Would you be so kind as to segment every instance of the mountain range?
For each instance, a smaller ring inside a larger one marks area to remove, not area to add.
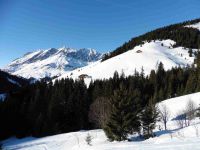
[[[39,50],[25,54],[24,56],[15,60],[5,67],[4,70],[12,74],[24,77],[25,78],[34,78],[39,79],[47,77],[53,78],[54,77],[62,75],[62,74],[87,65],[100,59],[101,59],[102,55],[102,54],[97,52],[93,49],[85,49],[87,48],[79,49],[75,49],[64,47],[56,49],[57,48],[52,48],[45,50]]]
[[[77,50],[77,49],[63,47],[58,49],[52,48],[45,50],[39,50],[25,54],[24,56],[15,60],[6,66],[3,70],[15,75],[21,76],[25,78],[34,78],[39,79],[47,77],[60,79],[68,77],[75,79],[79,78],[82,75],[91,79],[103,79],[112,77],[115,71],[121,73],[123,72],[126,76],[134,74],[135,70],[140,72],[143,67],[145,75],[148,75],[152,69],[156,69],[158,63],[162,62],[166,70],[178,66],[185,67],[194,63],[195,56],[200,46],[200,19],[198,19],[189,21],[160,28],[137,37],[133,38],[116,49],[115,50],[104,55],[92,49],[87,49],[85,48]]]

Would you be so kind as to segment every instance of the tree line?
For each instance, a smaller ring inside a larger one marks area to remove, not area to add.
[[[66,79],[56,80],[55,83],[42,81],[21,87],[20,90],[10,93],[5,100],[0,102],[0,139],[4,139],[13,136],[20,137],[30,136],[39,137],[63,133],[81,130],[90,129],[103,128],[106,134],[110,140],[126,140],[129,133],[137,133],[146,138],[153,136],[153,131],[154,130],[158,112],[154,104],[165,99],[192,93],[200,91],[200,55],[198,54],[194,65],[183,68],[179,67],[175,67],[170,70],[165,71],[163,63],[159,64],[156,70],[152,70],[150,74],[146,76],[142,67],[140,72],[135,70],[135,73],[131,76],[126,77],[123,73],[119,75],[116,71],[111,79],[94,80],[87,88],[83,81],[79,80]],[[141,127],[143,130],[142,134],[140,131]]]
[[[21,77],[18,77],[14,75],[10,75],[10,74],[4,71],[0,70],[0,94],[5,93],[7,93],[11,91],[16,91],[21,87],[19,86],[24,86],[28,84],[29,84],[29,80],[25,79]]]
[[[192,49],[192,48],[196,49],[200,48],[200,31],[197,29],[193,28],[189,28],[185,27],[185,26],[193,24],[200,22],[200,19],[196,19],[194,20],[188,21],[181,23],[176,24],[160,28],[149,32],[143,35],[133,38],[127,42],[126,42],[121,46],[117,48],[113,51],[110,53],[105,54],[102,60],[103,61],[123,53],[134,48],[134,47],[139,45],[144,44],[144,41],[151,42],[149,41],[158,40],[163,40],[170,39],[175,41],[177,43],[173,46],[176,47],[181,46],[183,47]]]

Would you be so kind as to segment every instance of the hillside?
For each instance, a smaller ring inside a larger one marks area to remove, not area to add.
[[[91,80],[102,79],[107,79],[114,76],[113,75],[115,71],[122,73],[122,72],[127,76],[134,74],[135,70],[139,71],[143,68],[145,74],[148,75],[152,69],[156,69],[158,64],[161,62],[163,63],[166,70],[179,66],[184,67],[189,66],[194,63],[194,59],[197,52],[200,47],[200,19],[189,21],[161,28],[147,33],[138,37],[132,39],[128,42],[123,45],[112,52],[104,55],[103,59],[85,67],[79,68],[70,72],[65,73],[58,78],[59,79],[68,77],[69,78],[77,79],[84,75],[85,77],[85,81],[88,85]]]
[[[101,54],[92,49],[78,49],[80,50],[69,48],[64,47],[57,49],[53,48],[45,50],[40,50],[32,52],[26,54],[22,57],[15,60],[9,64],[4,68],[4,70],[15,75],[17,75],[21,76],[25,78],[34,78],[39,79],[47,77],[51,77],[52,78],[58,76],[59,76],[64,73],[87,65],[91,63],[100,59],[101,58]]]
[[[140,71],[142,67],[147,75],[151,69],[156,69],[156,67],[159,62],[163,62],[165,69],[170,69],[171,67],[180,66],[184,67],[192,64],[197,50],[200,46],[200,18],[195,20],[189,21],[164,27],[147,33],[143,35],[134,38],[124,44],[115,50],[111,52],[104,55],[101,54],[92,49],[78,49],[80,50],[65,47],[57,49],[53,48],[45,50],[40,50],[26,54],[22,57],[13,61],[4,68],[4,70],[12,74],[21,76],[27,78],[34,78],[39,79],[47,77],[54,78],[59,77],[59,79],[69,77],[76,79],[81,75],[86,76],[90,78],[85,82],[89,83],[91,79],[101,79],[108,78],[112,77],[115,71],[122,72],[122,71],[127,75],[132,75],[135,70]]]
[[[26,85],[29,84],[29,81],[23,78],[12,75],[9,74],[5,72],[0,70],[0,84],[1,82],[0,87],[0,100],[5,98],[7,93],[16,91],[17,90],[21,88],[21,87]]]
[[[136,46],[140,45],[144,43],[144,41],[161,40],[165,40],[170,39],[176,42],[177,43],[173,46],[176,47],[182,47],[193,48],[197,49],[200,48],[200,27],[199,29],[200,23],[200,19],[196,19],[194,20],[188,21],[181,23],[176,24],[160,28],[153,31],[147,33],[143,35],[133,38],[116,49],[110,53],[105,55],[103,59],[103,61],[123,53],[134,48]]]
[[[193,64],[195,55],[194,54],[197,50],[198,49],[193,49],[193,54],[190,56],[187,49],[183,47],[178,47],[174,48],[175,42],[171,40],[164,40],[160,41],[156,40],[157,41],[146,42],[143,44],[139,46],[137,46],[130,50],[124,53],[104,61],[103,62],[99,61],[85,67],[77,69],[71,72],[63,74],[63,75],[58,78],[59,79],[69,77],[75,79],[79,78],[80,75],[85,74],[89,76],[89,78],[85,78],[86,83],[89,83],[90,80],[101,79],[113,77],[114,72],[116,71],[120,73],[124,72],[123,73],[127,76],[130,75],[133,75],[135,71],[136,70],[140,72],[143,66],[144,72],[147,76],[148,75],[152,69],[156,69],[158,64],[161,62],[164,64],[164,68],[167,70],[177,66],[185,67],[189,65]]]
[[[51,150],[66,150],[64,149],[71,150],[110,150],[114,149],[119,150],[132,150],[132,149],[151,150],[159,149],[166,150],[173,150],[182,149],[186,150],[190,149],[194,150],[198,150],[199,146],[200,138],[198,133],[200,132],[200,120],[197,118],[193,120],[191,125],[187,127],[181,129],[177,126],[177,122],[174,119],[177,115],[180,110],[184,109],[189,100],[192,100],[196,105],[200,104],[200,100],[199,99],[200,93],[196,93],[188,95],[179,97],[171,99],[168,99],[158,104],[159,106],[165,104],[170,111],[171,115],[170,120],[168,123],[168,129],[170,130],[164,131],[159,131],[158,127],[155,129],[156,137],[145,140],[140,139],[137,135],[131,135],[133,141],[129,142],[128,141],[120,142],[108,142],[103,130],[95,130],[74,132],[52,136],[41,138],[37,138],[29,137],[21,139],[11,138],[7,140],[3,141],[3,145],[6,149],[11,150],[17,149],[20,150],[42,150],[46,149]],[[88,133],[92,136],[92,141],[91,146],[87,145],[85,139]],[[159,121],[157,125],[162,125]]]

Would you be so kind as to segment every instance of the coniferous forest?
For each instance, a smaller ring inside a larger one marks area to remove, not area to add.
[[[193,54],[191,48],[200,49],[200,31],[193,28],[186,28],[185,26],[199,22],[200,18],[195,20],[173,25],[158,29],[138,37],[132,39],[114,51],[104,56],[103,61],[110,58],[125,52],[136,46],[141,44],[145,41],[164,39],[171,39],[177,43],[173,47],[181,46],[189,48],[189,56],[196,56],[194,64],[183,68],[177,67],[170,70],[164,70],[165,66],[161,63],[147,76],[144,74],[144,70],[135,70],[134,75],[126,77],[123,73],[114,72],[113,78],[93,81],[88,88],[82,80],[74,80],[68,78],[52,82],[51,80],[42,80],[28,85],[28,80],[17,78],[1,71],[0,74],[2,78],[0,79],[4,85],[7,84],[5,78],[8,76],[19,81],[21,87],[8,84],[6,88],[0,85],[0,91],[8,93],[6,99],[0,102],[0,140],[15,136],[19,138],[27,136],[41,137],[51,135],[87,129],[103,128],[110,141],[114,140],[119,141],[127,139],[128,134],[137,133],[145,138],[154,136],[153,130],[155,127],[156,122],[159,118],[158,111],[155,104],[163,100],[170,98],[200,91],[200,52]]]
[[[2,93],[6,93],[12,90],[13,91],[14,91],[18,90],[20,86],[24,86],[29,84],[29,80],[25,79],[21,77],[16,77],[18,76],[11,75],[8,73],[0,70],[0,94]],[[13,83],[15,82],[19,83],[17,84]],[[10,80],[11,82],[8,81]]]
[[[200,21],[200,19],[196,19],[194,20],[188,21],[181,23],[176,24],[163,27],[147,33],[143,35],[133,38],[127,42],[126,42],[121,46],[117,48],[113,51],[110,53],[105,54],[103,60],[101,61],[104,61],[108,59],[123,53],[134,48],[135,46],[143,44],[144,42],[145,41],[150,42],[148,41],[157,40],[163,40],[170,39],[176,42],[177,43],[173,46],[176,47],[180,46],[188,48],[193,48],[197,49],[200,48],[200,32],[198,29],[192,28],[188,28],[184,27],[186,26],[197,23]]]
[[[111,141],[115,140],[119,141],[127,139],[127,135],[130,133],[138,133],[145,138],[148,138],[154,136],[152,131],[158,118],[158,112],[155,103],[165,99],[200,91],[200,54],[197,54],[196,64],[183,68],[178,67],[165,71],[163,63],[160,63],[156,69],[151,71],[150,75],[146,76],[143,69],[139,71],[135,71],[134,75],[126,77],[123,73],[121,74],[115,73],[112,78],[104,80],[94,80],[88,88],[83,81],[79,80],[75,81],[71,79],[56,80],[54,83],[50,82],[42,81],[23,86],[18,90],[14,92],[10,92],[5,100],[0,102],[0,138],[3,139],[13,136],[20,138],[27,136],[32,136],[39,137],[87,129],[103,128],[107,136]],[[142,133],[140,133],[140,128],[144,129]]]

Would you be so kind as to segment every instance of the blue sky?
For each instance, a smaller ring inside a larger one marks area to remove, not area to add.
[[[200,0],[0,0],[0,67],[2,67],[14,59],[21,56],[27,52],[39,49],[46,49],[52,47],[58,48],[64,45],[75,48],[94,48],[101,52],[104,52],[113,50],[120,45],[131,38],[162,26],[171,24],[200,17]]]

